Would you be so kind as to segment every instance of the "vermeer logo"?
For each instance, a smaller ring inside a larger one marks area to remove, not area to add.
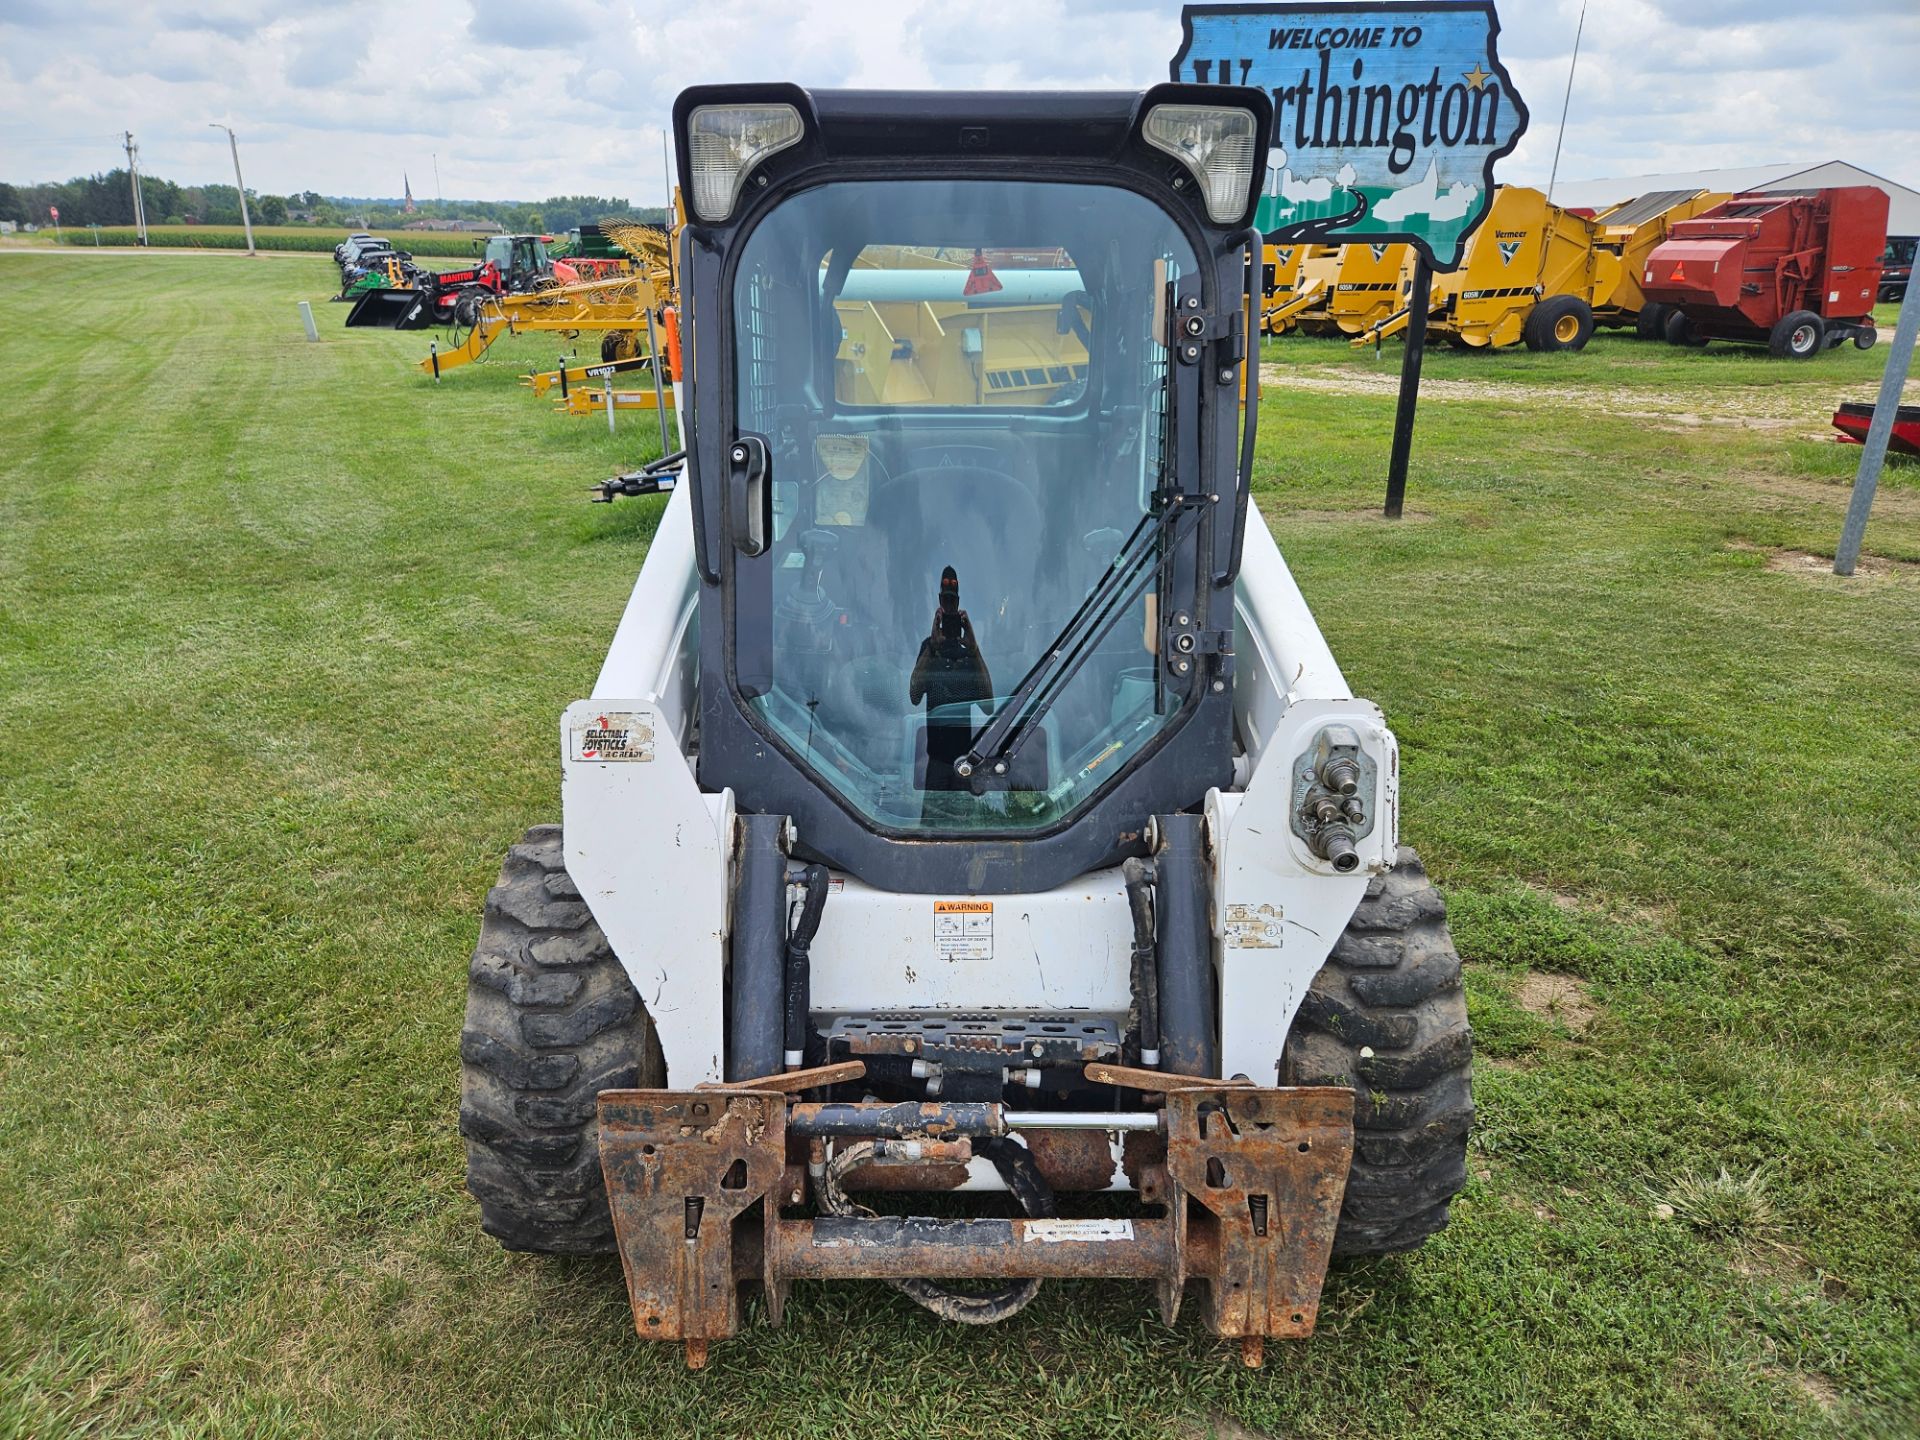
[[[1257,222],[1270,240],[1410,241],[1443,270],[1458,266],[1466,237],[1491,206],[1493,161],[1510,152],[1525,128],[1527,113],[1496,53],[1497,18],[1490,0],[1438,0],[1422,7],[1368,4],[1188,5],[1183,14],[1185,39],[1171,66],[1174,80],[1255,85],[1268,90],[1274,106],[1273,154]]]

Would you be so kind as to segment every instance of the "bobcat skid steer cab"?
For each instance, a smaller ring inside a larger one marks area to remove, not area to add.
[[[686,458],[670,499],[594,690],[562,718],[563,820],[513,846],[486,904],[461,1049],[469,1182],[488,1232],[516,1250],[619,1252],[640,1336],[684,1342],[690,1364],[740,1327],[752,1291],[774,1325],[794,1280],[885,1280],[945,1319],[980,1324],[1012,1316],[1050,1279],[1129,1277],[1149,1282],[1170,1321],[1184,1297],[1255,1365],[1266,1338],[1310,1335],[1329,1257],[1406,1250],[1441,1228],[1464,1178],[1470,1034],[1440,898],[1397,836],[1397,744],[1375,705],[1353,696],[1248,494],[1255,432],[1261,236],[1250,228],[1271,108],[1258,90],[1169,84],[1138,94],[809,92],[786,85],[701,87],[676,102],[685,368],[676,385]]]

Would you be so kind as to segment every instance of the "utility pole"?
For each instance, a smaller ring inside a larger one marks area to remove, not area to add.
[[[147,246],[149,242],[137,163],[137,150],[131,132],[123,132],[123,143],[127,154],[133,205],[134,221],[141,246]]]
[[[436,202],[442,202],[443,198],[437,166],[437,152],[433,152],[432,156],[436,195]]]
[[[1547,197],[1550,203],[1557,177],[1557,173],[1570,107],[1571,94],[1581,41],[1584,30],[1584,21],[1587,5],[1583,0],[1576,32],[1562,114],[1547,191]]]
[[[244,184],[237,153],[237,140],[231,126],[216,122],[209,122],[209,128],[219,128],[225,130],[229,137],[243,221],[243,226],[246,235],[248,254],[257,257]]]

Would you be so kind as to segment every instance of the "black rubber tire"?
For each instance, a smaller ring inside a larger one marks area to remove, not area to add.
[[[1852,342],[1856,348],[1863,351],[1872,349],[1877,342],[1877,329],[1870,324],[1860,326],[1853,331]]]
[[[650,1018],[564,867],[560,826],[537,826],[508,851],[497,885],[489,892],[469,975],[468,1003],[461,1041],[462,1076],[460,1130],[467,1143],[467,1187],[480,1204],[483,1230],[509,1249],[558,1253],[611,1252],[614,1240],[598,1152],[597,1095],[604,1089],[664,1084],[664,1065]]]
[[[1818,315],[1807,311],[1794,311],[1782,316],[1771,328],[1769,335],[1769,352],[1777,358],[1810,359],[1825,350],[1825,324]]]
[[[1636,336],[1641,339],[1651,340],[1662,338],[1665,319],[1670,312],[1668,306],[1655,302],[1647,302],[1636,315],[1634,329]]]
[[[1689,348],[1704,348],[1708,343],[1708,338],[1700,334],[1684,311],[1674,309],[1664,318],[1662,334],[1668,343]]]
[[[1523,326],[1523,339],[1528,349],[1536,352],[1581,351],[1594,333],[1594,317],[1591,308],[1577,296],[1557,295],[1543,298],[1529,314]]]
[[[1363,901],[1301,1004],[1283,1052],[1281,1075],[1284,1084],[1349,1086],[1355,1090],[1355,1150],[1333,1252],[1338,1258],[1409,1250],[1446,1226],[1451,1198],[1466,1185],[1466,1146],[1472,1118],[1471,1041],[1458,955],[1447,931],[1444,901],[1411,848],[1401,847],[1392,871],[1370,881]]]

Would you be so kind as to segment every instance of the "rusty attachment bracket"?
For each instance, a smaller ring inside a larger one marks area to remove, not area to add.
[[[1188,1279],[1206,1282],[1206,1326],[1217,1336],[1240,1340],[1246,1364],[1259,1365],[1264,1338],[1311,1335],[1352,1155],[1352,1091],[1337,1087],[1264,1088],[1218,1082],[1166,1089],[1158,1124],[1127,1136],[1162,1153],[1141,1156],[1165,1215],[1136,1218],[991,1220],[839,1216],[783,1219],[780,1206],[802,1197],[790,1177],[803,1172],[809,1147],[861,1137],[883,1142],[888,1169],[950,1168],[971,1152],[971,1138],[1019,1132],[1027,1115],[993,1105],[802,1104],[775,1090],[606,1091],[600,1095],[600,1147],[611,1212],[639,1336],[685,1342],[689,1366],[704,1365],[709,1343],[738,1331],[742,1285],[763,1285],[771,1324],[779,1325],[787,1285],[794,1279],[1139,1278],[1155,1283],[1164,1319],[1174,1321]],[[1084,1126],[1098,1134],[1102,1120],[1145,1121],[1153,1111],[1089,1113]]]
[[[1254,1341],[1267,1337],[1304,1339],[1312,1334],[1353,1153],[1353,1092],[1339,1086],[1280,1089],[1179,1090],[1166,1094],[1167,1168],[1172,1193],[1184,1193],[1192,1203],[1170,1207],[1184,1231],[1175,1253],[1208,1281],[1207,1328],[1216,1335]],[[1188,1271],[1177,1269],[1162,1292],[1162,1314],[1172,1323]],[[1260,1345],[1251,1342],[1242,1350],[1249,1366],[1260,1364]]]
[[[1102,1062],[1092,1062],[1083,1067],[1085,1078],[1090,1082],[1150,1093],[1162,1093],[1182,1089],[1253,1088],[1251,1080],[1220,1080]]]
[[[798,1069],[748,1080],[703,1082],[696,1088],[712,1091],[777,1091],[791,1093],[833,1085],[863,1078],[866,1073],[865,1062],[858,1060],[850,1060],[803,1069]]]
[[[609,1202],[637,1332],[641,1337],[685,1341],[690,1368],[704,1366],[708,1341],[733,1335],[738,1329],[740,1282],[751,1277],[760,1235],[778,1220],[775,1189],[783,1177],[787,1096],[773,1091],[603,1091],[599,1097],[600,1151]],[[765,1274],[770,1307],[776,1314],[785,1290]],[[752,1213],[759,1223],[741,1223]]]

